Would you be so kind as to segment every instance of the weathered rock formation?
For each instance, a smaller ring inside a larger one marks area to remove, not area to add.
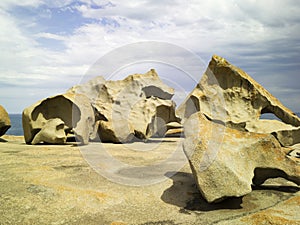
[[[283,122],[275,120],[256,120],[254,121],[250,121],[246,123],[246,125],[245,129],[250,132],[263,133],[269,133],[276,137],[276,138],[280,143],[283,146],[291,146],[295,144],[300,143],[300,127],[295,127],[291,125],[283,123]]]
[[[89,102],[89,100],[86,96],[77,94],[67,93],[66,94],[54,96],[40,101],[25,109],[22,116],[23,127],[25,140],[27,144],[49,143],[54,144],[62,144],[66,142],[68,134],[75,134],[78,141],[83,144],[87,144],[90,138],[95,136],[95,117],[93,109]]]
[[[242,196],[251,192],[251,187],[252,183],[259,185],[269,178],[283,177],[300,185],[300,165],[298,160],[286,154],[290,149],[282,148],[277,140],[271,134],[261,134],[241,131],[226,127],[208,120],[200,111],[192,115],[185,124],[185,133],[184,150],[189,160],[191,168],[197,184],[204,198],[209,202],[219,201],[227,197],[234,196]]]
[[[181,123],[175,122],[171,122],[167,124],[167,131],[165,135],[167,137],[182,137],[184,136],[183,129],[183,125]]]
[[[281,131],[288,133],[290,137],[297,138],[288,141],[280,139],[280,143],[285,146],[292,144],[298,143],[299,139],[300,118],[295,115],[292,111],[287,108],[278,100],[259,84],[246,73],[240,69],[232,65],[223,58],[214,55],[211,60],[207,69],[198,85],[190,94],[182,105],[178,108],[177,113],[185,120],[194,113],[200,111],[212,120],[221,122],[229,127],[246,131],[253,131],[259,133],[274,133],[279,139]],[[260,120],[260,116],[265,113],[272,113],[278,117],[283,123],[279,123],[276,121],[270,121]],[[287,128],[287,124],[292,125]]]
[[[98,137],[104,142],[128,142],[132,141],[136,138],[141,139],[146,139],[154,135],[163,136],[167,129],[166,123],[180,120],[175,115],[175,104],[171,99],[174,94],[174,90],[163,83],[159,78],[156,72],[153,69],[145,74],[137,74],[131,75],[123,80],[115,81],[105,81],[103,77],[97,77],[84,84],[72,87],[68,92],[75,93],[79,93],[88,96],[97,114],[98,121],[97,123],[99,127],[98,132]]]
[[[154,70],[150,70],[147,74],[133,74],[123,80],[117,81],[107,81],[102,77],[97,77],[84,84],[75,86],[68,90],[66,94],[60,95],[43,100],[25,109],[23,113],[23,126],[26,143],[36,144],[40,142],[61,144],[66,142],[68,133],[74,133],[81,143],[87,144],[89,140],[100,140],[104,142],[113,142],[115,143],[128,142],[138,139],[146,139],[154,135],[163,136],[168,129],[167,124],[170,122],[178,122],[179,120],[175,115],[175,104],[171,99],[174,93],[173,89],[165,85],[159,78],[157,74]]]
[[[293,147],[284,148],[280,146],[291,146],[300,142],[300,119],[290,110],[284,106],[272,95],[242,70],[228,63],[225,59],[214,55],[206,71],[199,83],[179,108],[177,113],[186,121],[184,130],[186,137],[184,148],[201,193],[210,202],[217,201],[229,196],[241,196],[251,192],[251,183],[260,184],[268,178],[280,176],[300,184],[300,170],[299,161],[291,154]],[[259,119],[263,113],[274,113],[281,121]]]
[[[11,126],[11,124],[9,116],[6,110],[0,105],[0,136],[4,135],[6,132]]]
[[[198,85],[190,94],[185,102],[178,111],[182,114],[183,118],[187,118],[194,112],[200,111],[213,120],[218,120],[226,122],[232,122],[236,124],[244,123],[250,121],[259,120],[262,113],[272,113],[274,114],[285,123],[295,126],[300,126],[300,119],[292,111],[287,108],[272,95],[246,73],[240,69],[227,62],[224,58],[214,55],[211,60],[207,69]],[[195,107],[188,107],[190,103]]]

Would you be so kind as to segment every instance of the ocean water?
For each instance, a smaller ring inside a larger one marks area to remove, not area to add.
[[[22,119],[22,115],[20,114],[9,114],[11,122],[11,127],[6,133],[6,134],[11,135],[19,136],[23,136]],[[261,119],[278,119],[272,114],[263,114],[261,117]],[[300,113],[296,113],[299,117],[300,117]]]
[[[9,114],[9,115],[11,122],[11,126],[6,133],[8,135],[23,136],[22,119],[22,114]]]

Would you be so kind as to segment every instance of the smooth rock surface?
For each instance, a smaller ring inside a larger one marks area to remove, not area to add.
[[[9,116],[7,112],[3,107],[3,106],[0,105],[0,137],[5,134],[7,130],[11,127],[11,124]]]
[[[136,74],[130,75],[123,80],[113,81],[105,81],[103,77],[96,77],[86,83],[72,87],[68,92],[75,93],[79,93],[88,96],[97,113],[98,121],[98,137],[104,142],[112,142],[116,143],[123,142],[132,142],[135,138],[142,139],[147,139],[154,135],[163,136],[167,130],[166,124],[170,122],[178,122],[179,120],[175,115],[175,104],[171,99],[174,94],[174,90],[163,83],[158,76],[154,69],[144,74]]]
[[[46,121],[41,128],[41,129],[34,137],[31,143],[32,144],[46,143],[53,144],[62,144],[66,143],[67,135],[66,137],[65,128],[65,123],[59,118],[54,118]]]
[[[196,87],[189,95],[182,105],[177,109],[178,113],[184,120],[194,113],[200,111],[212,120],[221,121],[227,125],[237,129],[245,129],[246,124],[249,122],[258,121],[263,113],[272,113],[285,123],[296,127],[300,126],[300,118],[295,115],[291,110],[286,107],[277,99],[253,79],[245,72],[239,68],[231,64],[221,57],[214,55],[211,60],[205,73]]]
[[[232,225],[257,224],[299,224],[299,188],[283,179],[279,180],[272,179],[268,183],[256,188],[246,196],[238,198],[231,198],[217,204],[208,204],[202,197],[197,188],[188,163],[171,178],[167,173],[164,181],[152,185],[142,186],[128,186],[114,183],[98,174],[87,164],[80,151],[79,146],[75,147],[70,144],[62,145],[25,145],[23,137],[7,136],[1,137],[8,142],[0,142],[0,224],[29,225],[69,224],[80,225],[122,225],[182,225],[186,224],[197,225],[228,224]],[[118,145],[107,143],[90,143],[90,145],[80,146],[85,149],[92,145],[96,148],[102,146],[116,159],[134,165],[147,165],[154,162],[161,162],[169,157],[182,140],[178,138],[151,139],[146,143],[134,143],[122,145]],[[134,149],[153,149],[153,151],[143,151],[129,150]]]
[[[88,144],[90,137],[95,137],[95,117],[93,109],[87,97],[79,94],[65,93],[67,94],[59,95],[42,100],[30,106],[23,111],[22,118],[23,127],[25,140],[27,144],[49,143],[54,144],[62,144],[66,142],[67,136],[69,134],[75,134],[77,140],[83,144]]]
[[[300,183],[300,165],[296,158],[287,155],[288,149],[283,149],[275,138],[269,134],[261,134],[241,131],[229,128],[219,124],[209,121],[201,111],[192,115],[185,124],[185,133],[184,150],[188,158],[195,178],[200,191],[204,197],[208,202],[212,202],[222,200],[227,197],[237,197],[245,195],[251,192],[252,179],[254,184],[259,185],[269,178],[279,177],[283,177],[294,182],[299,185]]]

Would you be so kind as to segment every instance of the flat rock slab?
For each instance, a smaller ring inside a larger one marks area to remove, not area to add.
[[[4,136],[0,143],[0,224],[89,224],[94,225],[131,224],[148,225],[161,224],[165,225],[188,224],[282,224],[299,224],[300,219],[299,210],[299,205],[300,196],[299,187],[283,179],[269,180],[260,188],[255,189],[249,194],[240,198],[232,198],[218,204],[207,204],[198,191],[188,164],[183,167],[180,171],[170,178],[174,171],[169,171],[164,180],[158,183],[146,186],[127,186],[112,182],[95,172],[83,158],[79,147],[69,144],[61,146],[47,145],[26,145],[22,137]],[[166,138],[164,139],[153,139],[146,143],[134,143],[126,145],[91,143],[95,147],[102,145],[115,158],[127,164],[139,166],[146,166],[154,162],[161,162],[167,158],[181,142],[181,138]],[[137,151],[143,146],[144,151]]]

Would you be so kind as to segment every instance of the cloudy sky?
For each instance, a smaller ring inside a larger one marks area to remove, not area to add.
[[[216,54],[224,57],[232,63],[242,68],[293,111],[300,111],[300,2],[296,0],[230,0],[226,1],[218,0],[129,0],[125,1],[87,0],[0,0],[0,103],[11,113],[21,113],[24,108],[43,98],[63,92],[71,86],[81,82],[82,78],[97,61],[116,49],[138,42],[149,41],[162,42],[181,47],[194,53],[207,65],[212,55]],[[175,67],[165,66],[159,66],[158,73],[171,73],[176,77]],[[134,68],[141,73],[153,66],[149,64]],[[193,89],[187,85],[181,88],[186,90]],[[104,71],[99,71],[99,75],[107,76]],[[178,74],[179,79],[184,83],[184,78]]]

